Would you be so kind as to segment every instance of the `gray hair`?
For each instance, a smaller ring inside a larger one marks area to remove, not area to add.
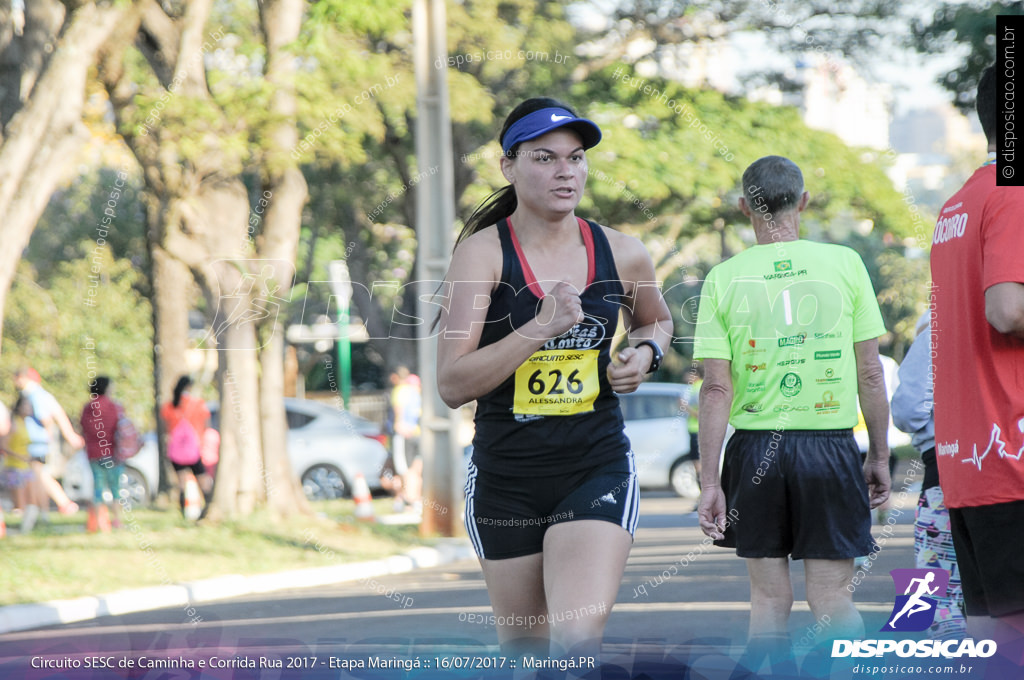
[[[744,195],[751,210],[766,215],[776,215],[797,208],[804,190],[803,176],[798,166],[789,159],[779,156],[767,156],[759,159],[746,168],[742,177]]]

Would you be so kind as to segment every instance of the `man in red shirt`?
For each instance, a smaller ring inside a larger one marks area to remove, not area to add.
[[[1024,521],[1024,275],[1024,187],[997,187],[996,140],[999,106],[995,67],[987,68],[978,84],[977,111],[989,144],[989,159],[941,209],[934,234],[931,255],[934,313],[931,351],[935,368],[935,438],[940,481],[950,513],[952,534],[962,579],[969,633],[1005,643],[1024,635],[1024,543],[1020,539]]]

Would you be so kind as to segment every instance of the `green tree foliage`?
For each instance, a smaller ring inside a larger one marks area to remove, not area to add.
[[[746,224],[736,205],[742,171],[757,158],[772,154],[785,155],[802,167],[812,200],[804,218],[826,226],[847,216],[871,220],[875,231],[901,237],[912,235],[912,220],[903,199],[885,174],[883,160],[876,151],[849,148],[833,134],[807,128],[795,108],[773,106],[724,95],[712,90],[691,90],[672,82],[639,78],[623,68],[619,74],[609,67],[572,90],[579,100],[600,102],[589,109],[602,126],[605,141],[590,154],[591,176],[589,192],[598,215],[612,225],[652,223],[643,232],[659,234],[662,222],[684,220],[686,224],[674,237],[693,237],[721,217],[731,224]],[[621,184],[644,203],[642,208],[631,201]],[[652,220],[645,212],[664,217]]]
[[[1015,0],[1002,0],[997,2],[946,2],[941,4],[929,18],[917,18],[912,22],[913,36],[911,44],[921,52],[929,54],[944,54],[959,46],[965,49],[966,55],[962,64],[943,76],[938,82],[954,96],[956,105],[962,110],[972,110],[976,96],[977,85],[983,70],[995,60],[997,15],[1017,16],[1024,13],[1024,4]]]
[[[52,196],[25,251],[5,309],[5,348],[0,365],[8,376],[21,365],[31,365],[39,371],[47,388],[56,395],[74,421],[88,397],[87,386],[90,372],[107,375],[113,380],[116,399],[124,404],[133,420],[141,426],[152,427],[152,322],[149,304],[144,212],[138,178],[119,168],[92,168]],[[13,386],[5,387],[4,400],[13,395]]]
[[[401,289],[415,270],[415,190],[421,176],[437,169],[417,168],[412,130],[416,115],[411,20],[406,3],[374,3],[371,10],[359,11],[362,2],[323,2],[315,4],[301,40],[312,65],[303,77],[299,152],[310,191],[299,255],[299,280],[325,280],[327,261],[346,258],[353,279],[369,288],[379,282],[372,299],[357,290],[355,303],[361,316],[373,326],[373,335],[412,335],[412,327],[390,324],[392,316],[410,312],[415,301]],[[561,3],[516,1],[448,3],[448,62],[429,66],[447,69],[453,122],[456,199],[469,191],[458,212],[465,217],[487,186],[476,182],[476,163],[465,159],[493,139],[501,118],[523,97],[561,92],[579,62],[573,51],[575,31],[566,19]],[[295,290],[292,317],[326,312],[329,304],[326,287]],[[413,344],[390,340],[370,342],[383,365],[415,364]]]
[[[22,259],[8,299],[5,314],[5,347],[0,366],[5,379],[4,398],[9,404],[15,395],[9,378],[19,366],[32,366],[42,375],[44,386],[55,395],[75,423],[88,399],[88,382],[94,375],[108,375],[112,380],[114,398],[122,403],[136,424],[147,429],[152,427],[152,329],[149,302],[138,291],[140,275],[126,259],[113,260],[109,247],[95,245],[94,240],[77,243],[77,250],[87,256],[58,263],[44,280],[29,261]]]
[[[802,168],[811,200],[802,217],[803,234],[819,240],[849,244],[864,256],[878,292],[889,291],[889,302],[881,298],[886,326],[906,340],[919,313],[910,297],[901,305],[893,290],[925,290],[927,268],[880,267],[880,256],[902,258],[902,247],[886,245],[914,235],[915,221],[905,200],[885,174],[886,158],[875,151],[849,148],[833,134],[807,128],[796,109],[752,102],[709,90],[692,90],[662,79],[643,79],[621,64],[599,71],[569,90],[571,103],[593,102],[583,110],[601,126],[605,138],[588,155],[590,174],[580,214],[639,237],[649,247],[675,317],[678,357],[668,362],[669,376],[683,368],[682,356],[690,354],[696,301],[702,279],[711,266],[754,242],[748,221],[737,208],[742,170],[759,157],[775,154],[788,156]],[[475,159],[484,193],[503,185],[492,143]],[[858,231],[868,231],[869,237],[856,237]]]
[[[52,196],[37,226],[24,256],[35,268],[41,281],[51,281],[62,262],[89,257],[99,238],[109,246],[115,259],[126,259],[141,272],[140,284],[146,285],[145,207],[142,200],[138,177],[130,177],[125,170],[105,167],[83,174],[66,187],[59,190]]]

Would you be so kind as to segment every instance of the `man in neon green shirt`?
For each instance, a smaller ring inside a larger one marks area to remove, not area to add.
[[[793,601],[788,558],[805,560],[807,600],[816,618],[830,622],[831,637],[862,638],[865,628],[847,587],[854,572],[853,558],[872,552],[870,509],[884,501],[889,492],[887,431],[888,407],[877,339],[885,330],[871,284],[859,255],[848,247],[798,240],[799,216],[809,200],[799,168],[786,158],[771,156],[756,161],[745,171],[739,207],[751,220],[758,244],[711,269],[702,290],[695,341],[695,358],[704,359],[705,374],[699,411],[702,493],[698,511],[702,530],[722,546],[736,548],[738,556],[746,558],[751,584],[750,655],[776,654],[789,649],[787,622]],[[864,467],[851,430],[858,420],[858,397],[868,428],[871,447]],[[737,429],[727,448],[721,476],[718,465],[728,422]]]

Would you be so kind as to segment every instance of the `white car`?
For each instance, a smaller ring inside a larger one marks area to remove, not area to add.
[[[381,428],[372,422],[325,403],[285,397],[289,455],[293,472],[299,475],[306,496],[311,500],[333,499],[349,496],[356,476],[362,474],[371,490],[380,488],[380,476],[388,457]],[[121,480],[122,490],[126,490],[132,503],[146,504],[151,501],[157,487],[159,467],[155,433],[145,434],[143,447],[137,455],[127,461]],[[77,502],[92,501],[93,483],[85,453],[83,449],[74,455],[65,468],[63,482],[68,495]],[[210,402],[211,426],[218,427],[218,405]]]
[[[299,476],[306,496],[311,500],[325,500],[351,496],[352,486],[357,476],[362,474],[371,490],[380,488],[380,476],[389,455],[384,445],[386,440],[377,424],[326,403],[294,398],[285,398],[289,456],[293,472]],[[210,403],[211,425],[216,428],[219,416],[216,404]]]
[[[641,384],[635,392],[618,395],[625,422],[625,432],[631,443],[637,469],[638,481],[641,488],[661,488],[670,487],[679,495],[688,498],[699,498],[700,491],[693,461],[687,460],[690,450],[690,438],[686,406],[687,386],[681,384],[648,382]]]

